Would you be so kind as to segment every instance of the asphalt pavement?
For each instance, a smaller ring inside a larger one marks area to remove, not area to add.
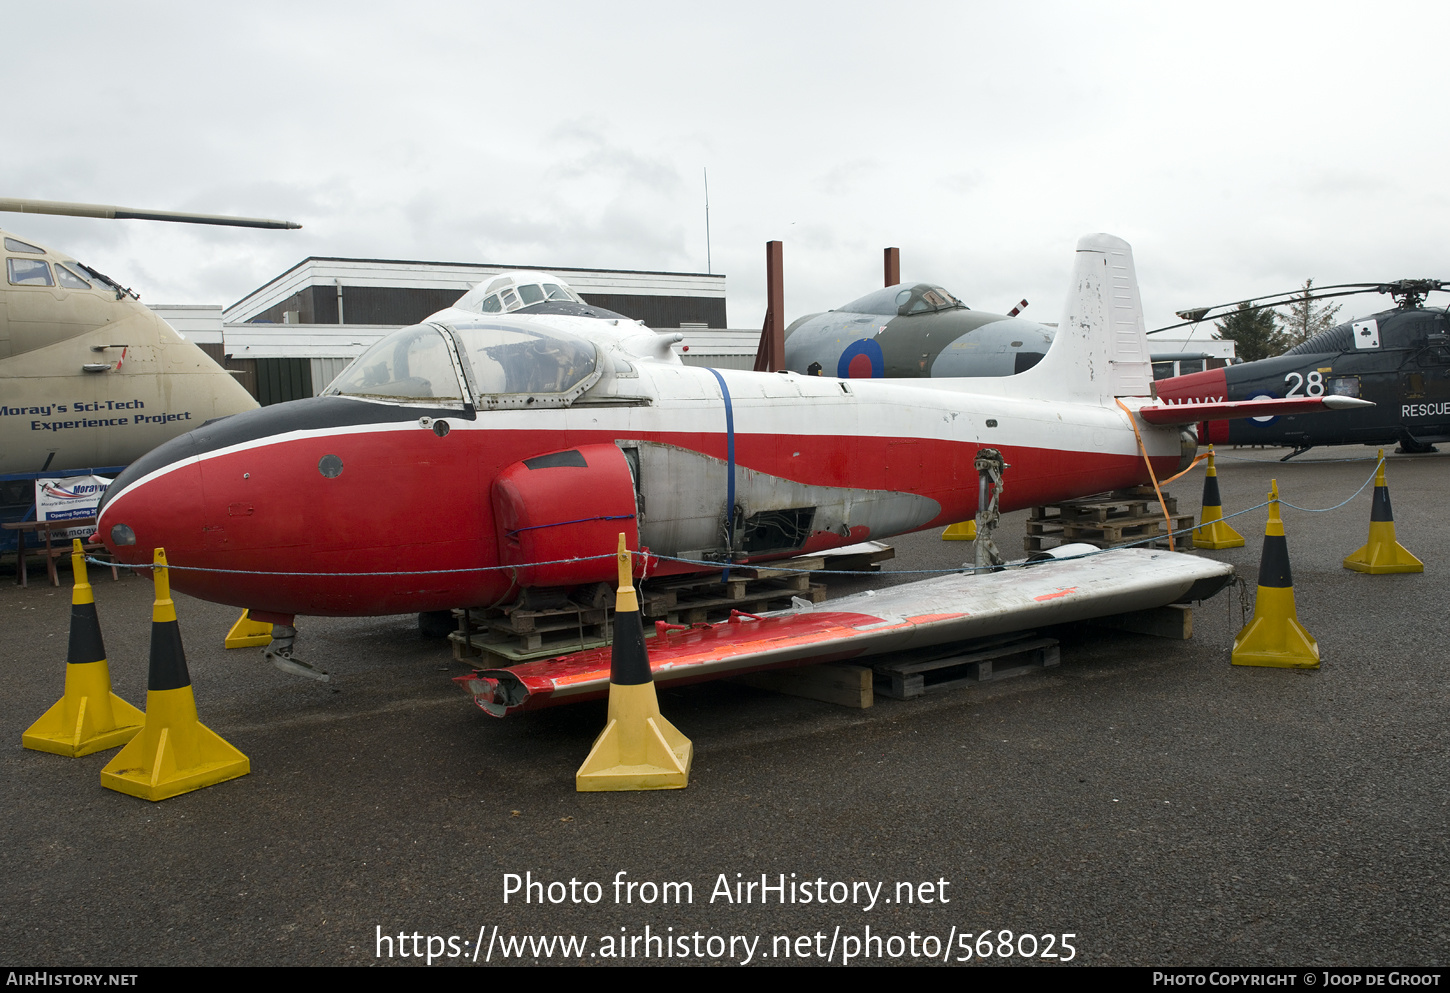
[[[1320,671],[1231,667],[1229,648],[1251,605],[1266,511],[1233,518],[1247,547],[1203,554],[1233,563],[1248,586],[1199,605],[1191,642],[1081,628],[1061,629],[1062,665],[1009,680],[853,710],[722,682],[661,691],[663,713],[695,743],[694,769],[687,790],[579,795],[572,778],[605,720],[602,702],[493,720],[450,682],[464,671],[443,643],[420,639],[414,618],[301,619],[298,652],[334,675],[330,685],[301,679],[220,644],[237,611],[176,595],[200,719],[251,757],[251,775],[154,804],[102,788],[99,773],[113,752],[72,759],[22,749],[20,733],[61,695],[70,589],[14,585],[10,565],[0,567],[0,656],[11,687],[0,699],[8,740],[0,770],[6,872],[0,887],[0,960],[31,965],[428,964],[552,963],[1015,962],[1132,965],[1443,965],[1450,942],[1446,673],[1449,540],[1440,503],[1450,455],[1390,456],[1389,480],[1400,541],[1427,563],[1424,575],[1363,576],[1340,565],[1367,537],[1371,489],[1330,513],[1284,509],[1299,617],[1323,649]],[[1337,447],[1278,464],[1282,449],[1224,451],[1218,474],[1227,514],[1262,503],[1272,477],[1295,506],[1324,509],[1348,499],[1373,471],[1373,450]],[[147,580],[91,571],[116,693],[144,706],[152,588]],[[971,549],[929,533],[899,538],[889,570],[951,568]],[[1185,511],[1198,509],[1202,470],[1171,487]],[[1008,515],[998,544],[1016,553],[1024,514]]]

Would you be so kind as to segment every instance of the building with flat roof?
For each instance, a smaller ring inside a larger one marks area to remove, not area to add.
[[[565,282],[587,302],[657,328],[726,328],[726,279],[725,275],[442,262],[308,257],[224,310],[226,324],[258,323],[407,326],[449,306],[480,281],[510,269],[545,272]]]
[[[263,405],[317,394],[356,357],[391,330],[419,322],[452,304],[479,282],[506,271],[542,271],[566,283],[589,304],[635,319],[659,331],[683,331],[688,340],[674,347],[688,363],[751,367],[755,344],[742,341],[751,335],[726,331],[726,279],[725,275],[419,261],[308,257],[228,307],[155,305],[153,309],[234,375]],[[686,346],[693,341],[702,348],[693,356]]]

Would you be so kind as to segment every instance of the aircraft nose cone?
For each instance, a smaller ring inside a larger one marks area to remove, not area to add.
[[[150,565],[154,548],[165,548],[173,564],[205,549],[205,522],[203,518],[203,488],[200,468],[194,462],[171,463],[146,473],[132,476],[141,463],[135,464],[112,483],[101,506],[97,523],[97,531],[101,540],[118,561],[134,565]]]

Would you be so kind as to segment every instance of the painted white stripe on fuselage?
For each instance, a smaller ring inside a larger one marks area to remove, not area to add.
[[[1137,456],[1136,443],[1126,415],[1116,408],[964,392],[900,381],[839,380],[722,370],[731,395],[736,435],[914,439],[1095,454]],[[475,420],[447,417],[452,430],[514,432],[601,431],[625,438],[665,433],[722,435],[725,431],[724,402],[714,379],[707,369],[641,366],[641,379],[663,371],[654,403],[637,406],[579,405],[568,408],[479,411]],[[266,446],[309,439],[424,430],[415,419],[290,431],[255,439],[181,459],[147,474],[107,501],[116,504],[133,489],[180,469]],[[1177,431],[1143,428],[1144,440],[1153,456],[1172,456],[1178,452]],[[990,380],[959,380],[945,382],[976,385]],[[841,389],[840,382],[849,382],[849,394]],[[361,404],[375,402],[343,397]]]

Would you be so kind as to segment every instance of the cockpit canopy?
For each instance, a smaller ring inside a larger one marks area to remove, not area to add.
[[[463,393],[445,333],[438,327],[424,324],[401,329],[385,337],[356,360],[323,392],[327,395],[346,395],[398,401],[462,401]]]
[[[935,284],[918,283],[914,284],[899,284],[881,289],[842,306],[837,310],[858,313],[891,316],[907,316],[956,309],[967,309],[963,303],[949,292]]]
[[[567,302],[585,305],[584,301],[560,279],[540,272],[518,271],[499,275],[481,282],[461,298],[454,306],[459,309],[485,315],[508,313],[548,301]]]
[[[567,401],[581,393],[598,378],[598,352],[594,342],[551,328],[546,329],[529,324],[508,325],[502,322],[454,325],[454,331],[481,398],[534,398],[533,402],[548,399]]]
[[[403,402],[461,403],[468,394],[470,401],[487,408],[519,406],[566,406],[597,381],[601,372],[595,343],[554,328],[541,327],[532,321],[503,319],[454,324],[447,328],[434,324],[423,324],[395,331],[368,350],[331,384],[324,393]],[[454,344],[472,389],[465,392],[454,357]]]

